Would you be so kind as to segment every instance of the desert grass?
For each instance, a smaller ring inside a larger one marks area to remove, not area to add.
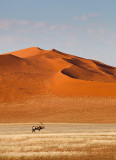
[[[116,160],[116,132],[97,132],[89,133],[91,132],[85,133],[40,133],[40,134],[36,132],[37,133],[31,134],[18,134],[4,135],[0,135],[0,160],[52,160]]]

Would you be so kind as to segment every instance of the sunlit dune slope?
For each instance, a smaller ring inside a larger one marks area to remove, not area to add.
[[[0,56],[0,81],[1,91],[0,89],[1,94],[0,101],[4,102],[7,101],[15,101],[30,97],[30,96],[47,94],[48,95],[84,96],[116,96],[116,67],[109,66],[100,62],[93,60],[86,59],[63,53],[54,49],[48,50],[44,50],[36,47],[32,47],[14,52],[7,53]]]

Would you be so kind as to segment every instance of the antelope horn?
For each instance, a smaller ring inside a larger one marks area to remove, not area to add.
[[[40,123],[44,126],[41,122]]]

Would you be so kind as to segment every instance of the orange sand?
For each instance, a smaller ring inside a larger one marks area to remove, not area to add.
[[[30,100],[35,97],[39,97],[38,104],[40,104],[39,100],[43,97],[50,96],[52,102],[52,97],[60,97],[64,98],[69,97],[72,99],[73,97],[78,98],[81,96],[92,97],[107,97],[116,97],[116,67],[109,66],[103,63],[93,60],[86,59],[63,53],[54,49],[50,50],[43,50],[36,47],[25,49],[0,55],[0,96],[0,100],[1,104],[6,103],[9,107],[13,102],[13,105],[20,102],[24,104],[28,99],[28,104],[26,108],[30,115],[33,110],[34,103],[30,109]],[[8,114],[13,116],[11,110],[7,109],[8,112],[2,108],[3,109],[2,114]],[[24,118],[25,120],[28,116],[25,114],[21,119],[19,118],[18,122]],[[42,109],[40,105],[36,110],[37,112]],[[20,112],[20,110],[15,108],[15,113]],[[55,121],[53,117],[48,121]],[[56,102],[55,106],[57,111],[57,99]],[[1,121],[6,122],[3,117]],[[46,103],[46,107],[49,106],[49,103]],[[68,108],[73,110],[73,106]],[[67,121],[66,116],[64,121]],[[12,121],[16,120],[15,117]],[[74,122],[78,122],[75,119]],[[66,115],[64,110],[64,115]],[[75,104],[75,100],[73,103]],[[102,111],[106,109],[104,108]],[[73,116],[73,114],[70,115]]]

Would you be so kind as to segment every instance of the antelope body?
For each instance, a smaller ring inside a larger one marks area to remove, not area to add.
[[[35,132],[35,130],[41,131],[39,130],[44,129],[45,129],[44,125],[40,122],[42,125],[36,126],[32,126],[32,132]]]

